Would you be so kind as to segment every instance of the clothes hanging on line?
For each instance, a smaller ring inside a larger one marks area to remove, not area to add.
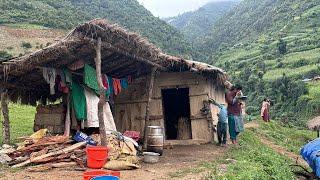
[[[66,84],[71,84],[72,82],[72,76],[70,72],[67,68],[63,68],[62,70],[64,74]]]
[[[53,95],[55,94],[55,86],[56,70],[53,68],[48,68],[44,67],[43,70],[43,76],[46,82],[49,84],[50,88],[50,94]]]
[[[99,97],[94,93],[93,93],[86,89],[84,89],[84,92],[86,100],[86,104],[87,110],[86,108],[87,114],[87,121],[86,121],[84,126],[87,127],[99,127],[98,109]]]
[[[125,78],[120,79],[121,87],[121,88],[126,89],[128,88],[128,83],[129,85],[128,80],[128,78],[127,77]]]
[[[80,85],[77,83],[73,81],[71,87],[71,93],[72,103],[75,113],[75,115],[78,121],[82,121],[87,119],[87,113],[86,100],[84,92],[84,88]]]
[[[85,85],[86,85],[90,88],[94,90],[95,90],[96,93],[99,94],[99,87],[97,79],[96,70],[92,67],[86,64],[84,66],[84,81]]]
[[[99,127],[99,123],[98,110],[99,97],[96,94],[89,90],[85,89],[84,90],[86,99],[87,115],[87,120],[88,121],[84,122],[84,127]],[[107,131],[116,131],[116,127],[114,121],[113,116],[111,112],[110,107],[108,102],[106,102],[106,104],[103,108],[103,114],[104,124]]]
[[[113,83],[114,93],[116,95],[120,94],[121,90],[121,84],[120,79],[114,78],[112,78]]]

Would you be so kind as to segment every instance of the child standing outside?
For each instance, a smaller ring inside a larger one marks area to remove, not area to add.
[[[220,112],[218,114],[218,121],[217,130],[219,145],[225,147],[227,142],[227,137],[228,119],[228,114],[226,106],[222,104],[217,103],[215,100],[211,99],[210,98],[209,102],[217,106],[220,110]]]

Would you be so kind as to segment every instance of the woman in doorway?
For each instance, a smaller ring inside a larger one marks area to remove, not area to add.
[[[261,114],[262,120],[266,122],[270,122],[270,117],[269,113],[270,109],[270,100],[265,98],[263,101],[261,110]]]

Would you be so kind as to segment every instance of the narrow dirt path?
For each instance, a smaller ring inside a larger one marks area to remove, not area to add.
[[[308,167],[308,164],[298,155],[294,153],[288,151],[284,148],[278,145],[277,145],[271,141],[267,139],[268,138],[262,136],[258,136],[258,137],[262,143],[269,147],[275,151],[280,154],[288,157],[297,164],[302,166],[304,167]],[[260,128],[259,127],[259,123],[256,121],[255,121],[245,124],[245,128],[250,129]]]

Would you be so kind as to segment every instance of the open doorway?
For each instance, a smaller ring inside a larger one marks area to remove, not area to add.
[[[162,89],[162,96],[164,116],[165,125],[165,129],[166,139],[169,140],[180,140],[191,139],[192,135],[191,129],[190,112],[190,111],[189,88],[174,88],[170,89]]]

